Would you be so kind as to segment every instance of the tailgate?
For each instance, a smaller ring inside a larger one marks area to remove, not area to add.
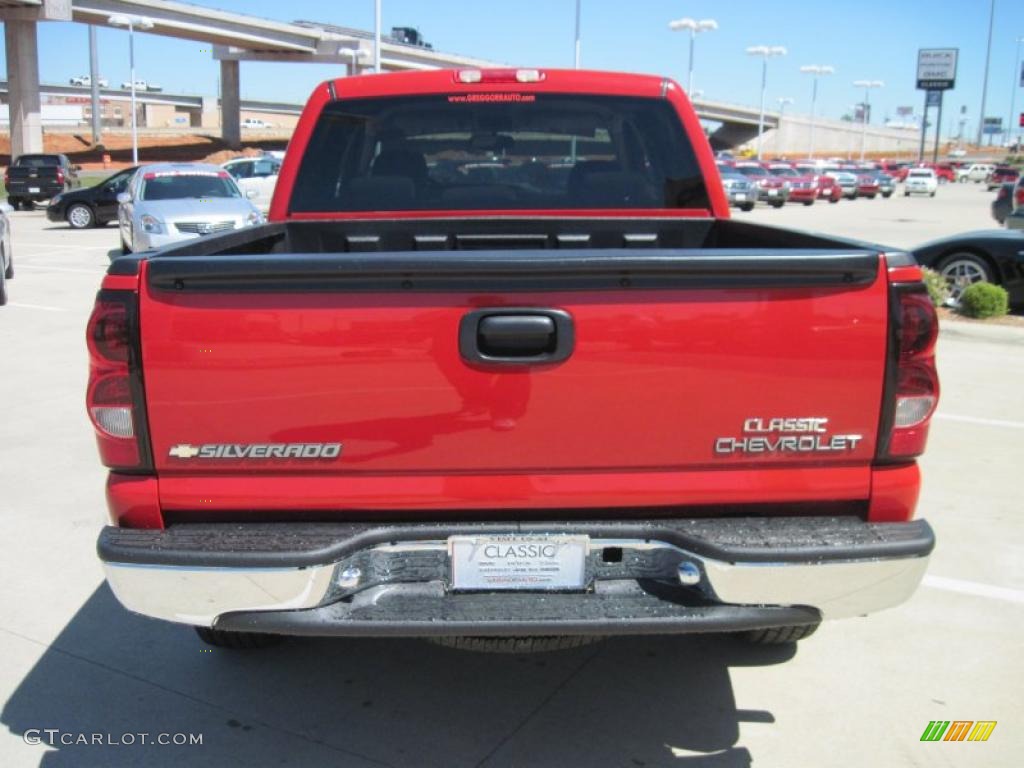
[[[866,498],[879,418],[886,355],[887,287],[876,253],[769,253],[656,251],[590,252],[506,252],[238,257],[155,257],[145,263],[140,313],[149,428],[164,501],[171,506],[304,506],[327,506],[374,507],[390,492],[394,506],[430,506],[432,499],[458,497],[468,477],[475,478],[472,506],[487,496],[486,477],[504,502],[536,505],[548,479],[561,490],[570,476],[581,493],[557,501],[582,506],[698,502],[745,495],[753,501],[821,496],[832,482],[835,498]],[[572,337],[563,359],[536,348],[537,324],[522,317],[554,317],[539,332]],[[493,343],[513,360],[472,359],[466,350]],[[498,315],[513,321],[484,329],[478,318]],[[716,495],[686,494],[687,487],[717,490]],[[203,478],[232,482],[204,486]],[[603,498],[594,488],[616,489]],[[514,358],[540,352],[535,361]]]

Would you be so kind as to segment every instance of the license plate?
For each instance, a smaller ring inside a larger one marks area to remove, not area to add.
[[[40,193],[40,188],[38,187],[29,187],[28,189],[29,193]]]
[[[448,539],[448,547],[451,565],[452,590],[547,590],[582,589],[585,583],[585,561],[589,546],[589,536],[507,534],[490,536],[455,536]]]
[[[774,189],[769,189],[768,192],[769,196],[776,196],[779,194],[778,190]]]
[[[743,202],[747,200],[747,197],[745,193],[739,193],[735,194],[735,201]]]

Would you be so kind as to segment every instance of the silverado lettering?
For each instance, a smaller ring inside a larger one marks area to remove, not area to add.
[[[112,592],[130,611],[193,626],[208,644],[249,648],[283,635],[420,636],[469,647],[556,646],[616,634],[742,633],[755,642],[787,642],[810,635],[822,620],[861,616],[905,602],[921,582],[935,539],[926,521],[914,519],[920,481],[918,465],[937,400],[936,315],[912,256],[868,244],[733,220],[706,134],[683,89],[663,77],[569,70],[467,69],[347,77],[317,86],[290,141],[266,222],[111,261],[90,320],[87,406],[108,480],[109,524],[97,546]]]

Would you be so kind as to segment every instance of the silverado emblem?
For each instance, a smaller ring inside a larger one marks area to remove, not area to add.
[[[823,417],[779,418],[756,418],[745,418],[741,437],[716,437],[714,444],[714,453],[719,456],[739,454],[812,453],[832,453],[853,451],[864,436],[860,434],[828,434],[828,418]]]
[[[274,443],[272,444],[205,444],[201,445],[183,444],[174,445],[169,450],[168,455],[174,458],[187,460],[196,458],[207,459],[335,459],[341,455],[342,443]]]

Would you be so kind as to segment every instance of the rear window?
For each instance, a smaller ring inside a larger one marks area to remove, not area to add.
[[[59,166],[62,164],[58,155],[23,155],[16,160],[15,165],[19,167],[37,168]]]
[[[150,201],[195,198],[227,198],[240,197],[240,193],[233,181],[226,177],[214,174],[176,174],[157,175],[152,178],[147,174],[141,194],[141,200]]]
[[[909,172],[909,177],[930,177],[933,175],[933,171],[929,170],[914,170]]]
[[[337,101],[324,108],[305,153],[293,191],[291,211],[305,212],[400,210],[572,209],[595,208],[709,208],[708,194],[692,147],[673,107],[663,99],[551,94],[499,94],[490,102],[483,95],[440,95]]]

